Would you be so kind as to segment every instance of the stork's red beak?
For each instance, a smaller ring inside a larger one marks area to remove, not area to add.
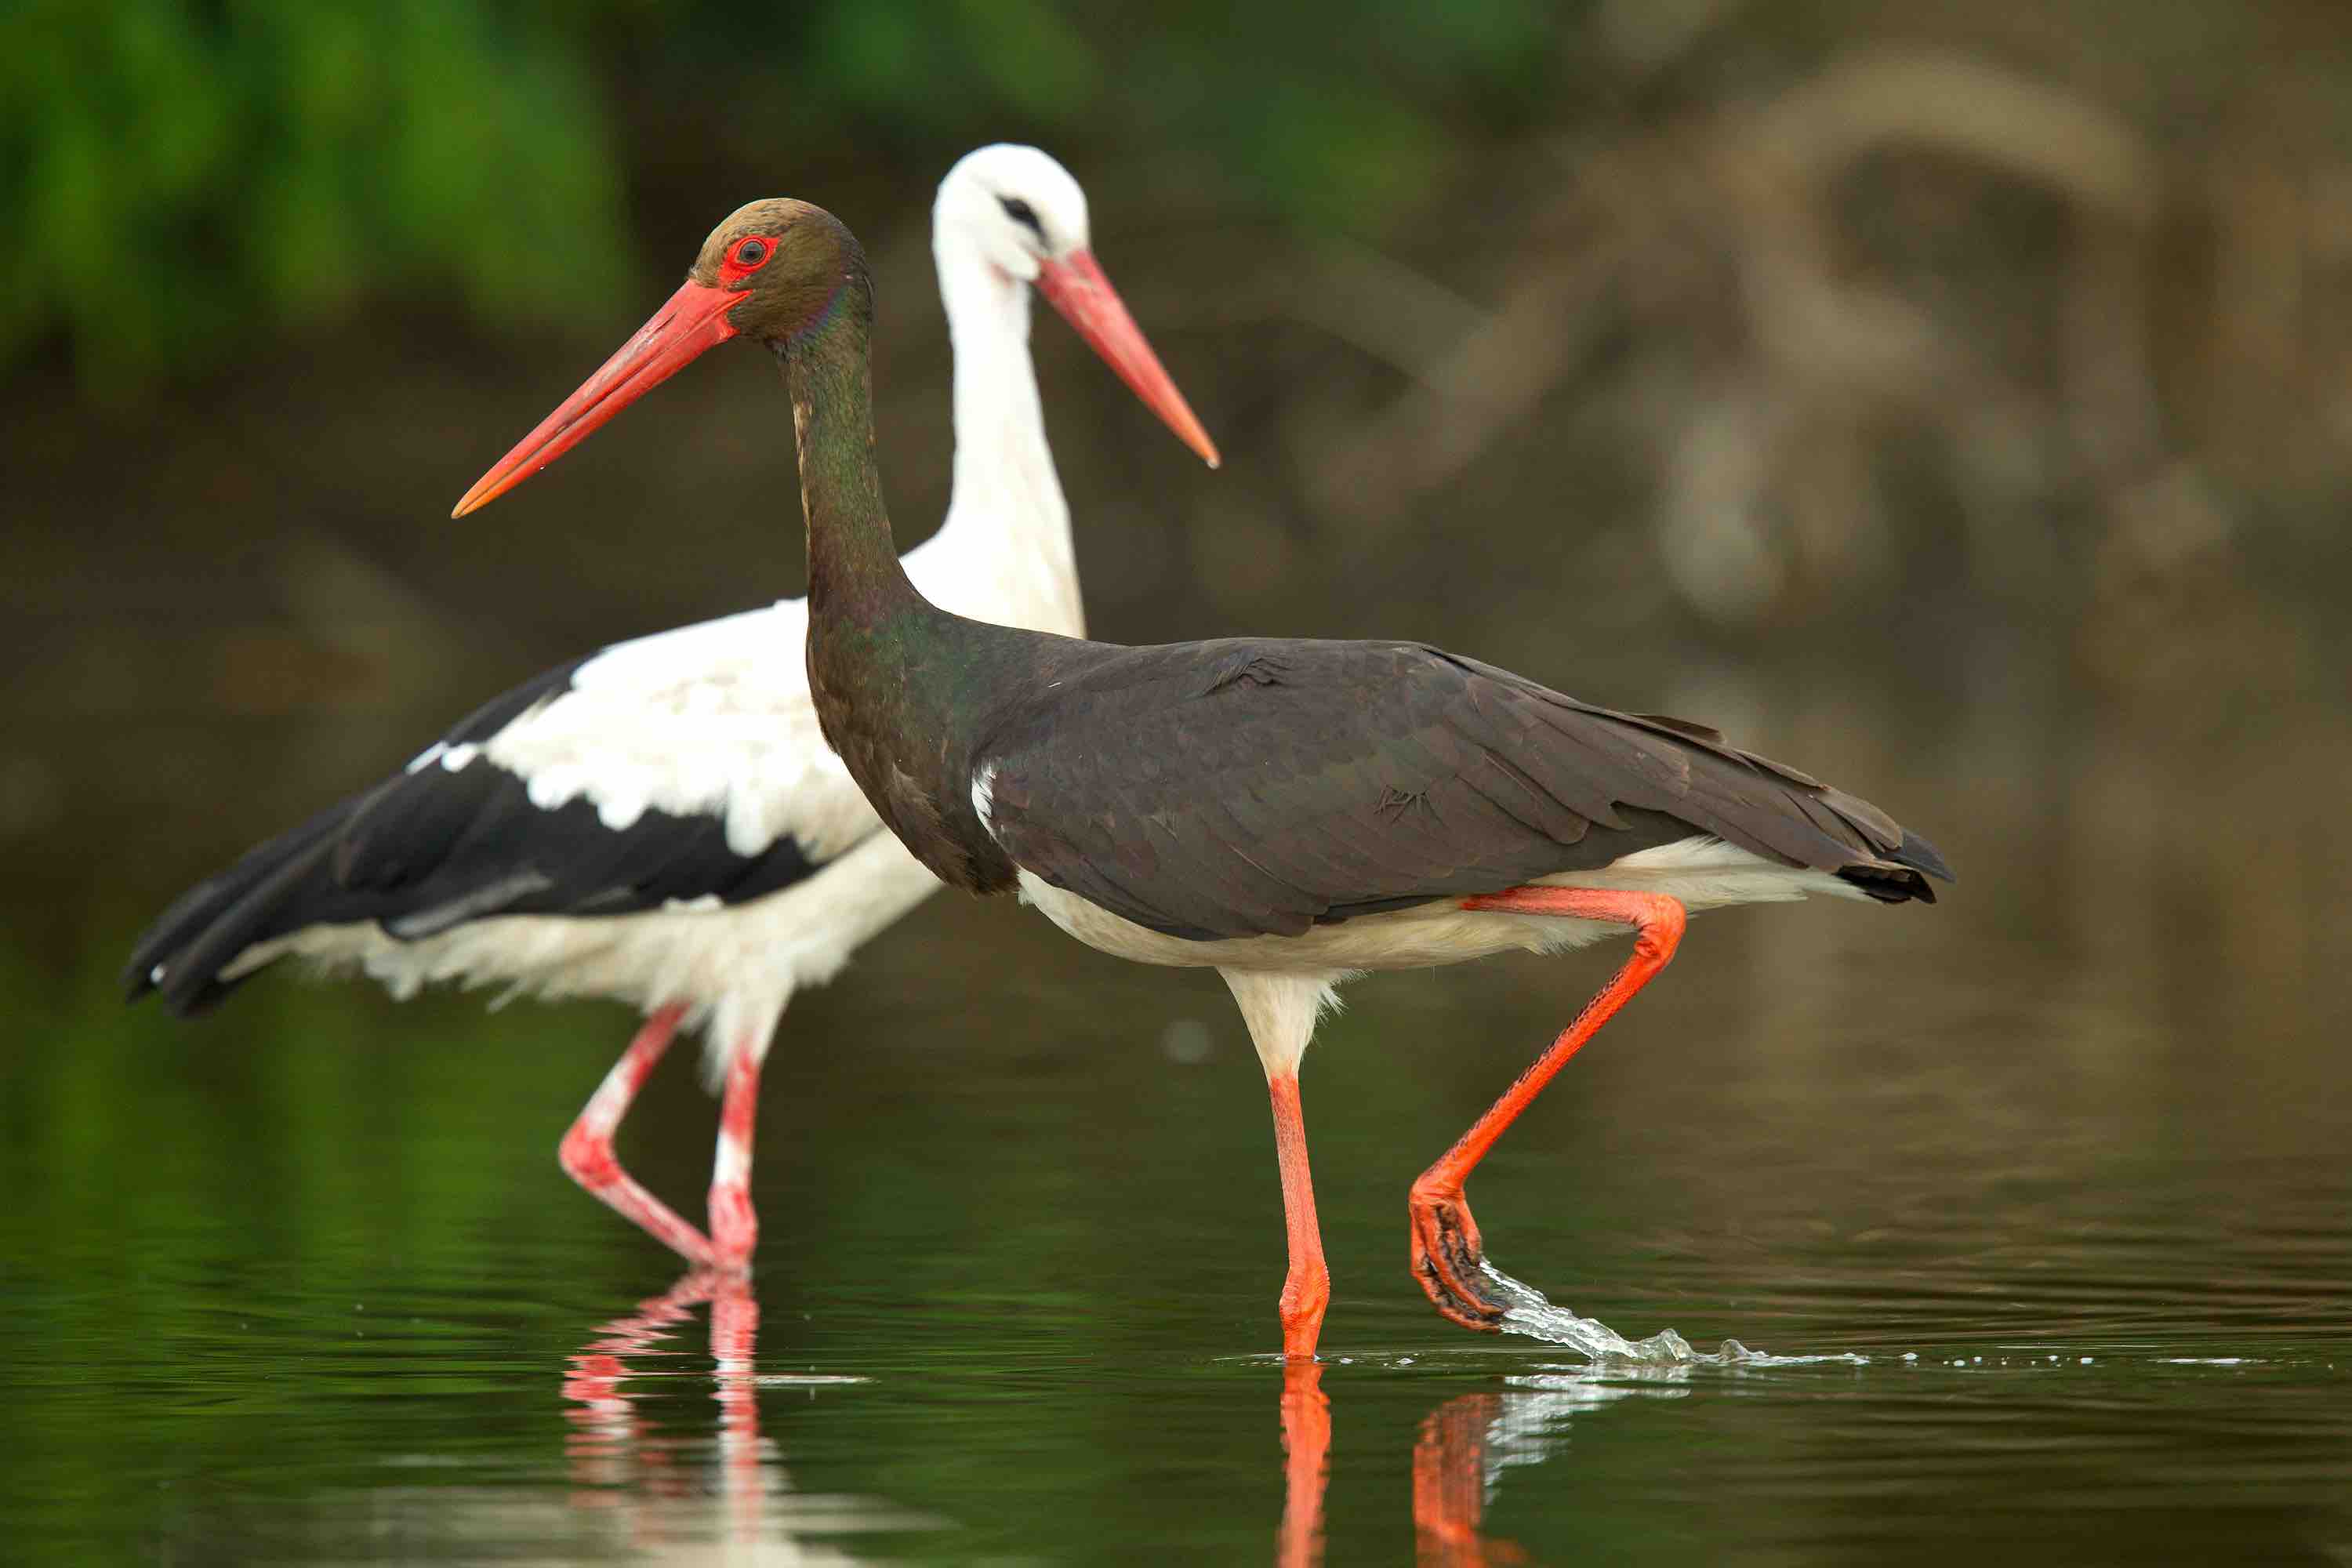
[[[544,468],[633,402],[704,353],[737,334],[726,312],[744,300],[742,291],[688,281],[617,352],[576,391],[464,494],[451,516],[463,518]]]
[[[1115,371],[1131,390],[1213,469],[1221,461],[1217,449],[1156,355],[1090,251],[1081,249],[1043,263],[1035,284],[1042,294]]]

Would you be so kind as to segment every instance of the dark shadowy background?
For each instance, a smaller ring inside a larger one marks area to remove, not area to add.
[[[2063,1233],[2075,1298],[2000,1285],[2054,1331],[2116,1284],[2086,1240],[2124,1208],[2158,1209],[2135,1300],[2231,1352],[2231,1325],[2310,1323],[2310,1298],[2244,1294],[2274,1247],[2223,1246],[2268,1216],[2336,1214],[2296,1236],[2340,1248],[2352,868],[2345,675],[2352,554],[2352,9],[2324,0],[1873,0],[1064,5],[1044,1],[28,2],[0,17],[0,636],[1,1134],[18,1159],[16,1280],[110,1279],[168,1321],[173,1289],[138,1296],[142,1250],[228,1225],[305,1268],[428,1254],[440,1237],[573,1231],[603,1249],[587,1300],[633,1299],[661,1266],[554,1173],[553,1142],[626,1027],[614,1008],[515,1009],[265,981],[195,1027],[115,1005],[111,973],[146,918],[243,847],[404,762],[439,727],[517,679],[601,643],[798,593],[803,573],[789,421],[760,355],[712,355],[520,493],[459,524],[448,506],[666,296],[712,222],[755,195],[814,199],[859,232],[877,269],[880,449],[902,545],[927,535],[946,504],[950,366],[927,241],[935,182],[971,145],[1034,140],[1088,187],[1097,251],[1227,457],[1203,472],[1047,313],[1034,341],[1096,635],[1129,642],[1252,632],[1424,637],[1612,705],[1686,715],[1876,800],[1939,842],[1963,878],[1938,909],[1752,910],[1702,921],[1671,977],[1563,1080],[1514,1158],[1602,1160],[1675,1234],[1577,1232],[1578,1305],[1752,1335],[1757,1311],[1656,1283],[1661,1257],[1749,1281],[1800,1262],[1810,1232],[1883,1238],[1895,1180],[1991,1183],[1981,1261]],[[763,1129],[761,1199],[787,1289],[819,1305],[858,1236],[987,1247],[927,1299],[993,1300],[992,1265],[1064,1283],[1121,1279],[1129,1239],[1087,1197],[1194,1215],[1170,1259],[1242,1236],[1203,1344],[1266,1349],[1280,1247],[1254,1063],[1213,979],[1117,970],[1010,909],[937,900],[786,1022]],[[1397,1269],[1402,1185],[1598,979],[1598,960],[1367,982],[1308,1070],[1309,1104],[1348,1108],[1318,1153],[1342,1279],[1332,1337],[1377,1300],[1382,1333],[1445,1336]],[[17,1405],[59,1498],[108,1499],[121,1435],[66,1394]],[[698,1191],[709,1114],[684,1083],[658,1088],[631,1137],[653,1185]],[[1029,1108],[983,1160],[901,1168],[927,1121]],[[1937,1203],[1912,1191],[1908,1239],[1916,1292],[1954,1276]],[[1834,1348],[1889,1300],[1823,1286],[1802,1325]],[[1251,1180],[1209,1199],[1187,1163],[1213,1147]],[[1725,1166],[1732,1151],[1779,1150],[1769,1181]],[[1676,1080],[1723,1091],[1665,1108],[1645,1091]]]
[[[1997,732],[1952,765],[2068,811],[2040,770],[2092,742],[2213,756],[2233,805],[2162,833],[2170,855],[2258,854],[2279,838],[2276,795],[2334,775],[2248,736],[2284,706],[2340,698],[2352,438],[2352,17],[2330,4],[1860,5],[1822,0],[1096,8],[877,0],[772,8],[657,0],[371,5],[119,3],[17,7],[0,50],[7,558],[0,832],[18,878],[46,879],[32,938],[91,937],[93,845],[146,873],[193,873],[316,800],[368,779],[448,714],[583,647],[796,591],[801,569],[786,424],[752,355],[703,367],[499,512],[450,524],[446,505],[663,296],[712,220],[753,194],[816,198],[858,229],[879,268],[881,438],[903,542],[927,533],[945,504],[948,366],[926,241],[930,188],[958,153],[982,140],[1036,140],[1089,186],[1100,253],[1229,455],[1209,476],[1119,397],[1058,321],[1040,323],[1042,374],[1097,626],[1127,641],[1251,630],[1428,636],[1614,702],[1696,702],[1735,729],[1800,683]],[[1980,870],[1999,849],[1910,806]]]

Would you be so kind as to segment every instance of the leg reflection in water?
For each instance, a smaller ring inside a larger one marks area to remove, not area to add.
[[[1484,1513],[1504,1473],[1510,1468],[1543,1464],[1566,1445],[1570,1417],[1629,1398],[1680,1398],[1687,1394],[1688,1367],[1614,1369],[1604,1376],[1590,1368],[1554,1369],[1507,1377],[1505,1391],[1460,1394],[1430,1413],[1419,1428],[1412,1460],[1412,1503],[1419,1563],[1435,1568],[1495,1568],[1530,1561],[1526,1551],[1511,1542],[1495,1539],[1481,1531]]]
[[[691,1488],[674,1465],[670,1444],[646,1440],[649,1426],[636,1408],[636,1395],[623,1390],[625,1380],[647,1369],[634,1363],[654,1355],[677,1353],[667,1346],[677,1326],[689,1319],[694,1307],[710,1300],[719,1283],[715,1272],[699,1270],[688,1273],[665,1293],[640,1303],[633,1312],[604,1325],[596,1338],[570,1358],[562,1389],[567,1404],[564,1414],[574,1428],[565,1446],[572,1477],[588,1489],[573,1499],[581,1506],[614,1506],[625,1500],[625,1487],[664,1497],[683,1496]]]
[[[1485,1500],[1486,1433],[1503,1405],[1503,1395],[1489,1393],[1462,1395],[1442,1406],[1423,1421],[1413,1455],[1412,1498],[1419,1563],[1454,1568],[1475,1568],[1523,1562],[1526,1555],[1508,1542],[1489,1542],[1476,1532]],[[1329,1401],[1321,1387],[1322,1363],[1294,1360],[1285,1363],[1279,1413],[1285,1459],[1285,1506],[1276,1542],[1276,1568],[1311,1568],[1324,1561],[1323,1506],[1328,1481],[1331,1426]]]
[[[1524,1548],[1482,1532],[1483,1514],[1503,1473],[1510,1468],[1542,1463],[1565,1443],[1570,1416],[1631,1397],[1678,1398],[1686,1394],[1687,1368],[1615,1370],[1604,1380],[1590,1369],[1562,1368],[1507,1377],[1504,1390],[1459,1394],[1429,1413],[1418,1429],[1412,1461],[1411,1492],[1417,1563],[1428,1568],[1501,1568],[1531,1561]],[[1323,1511],[1332,1432],[1331,1405],[1321,1388],[1322,1363],[1286,1362],[1279,1415],[1285,1457],[1285,1506],[1276,1542],[1276,1568],[1308,1568],[1324,1561]]]
[[[856,1497],[808,1497],[793,1491],[774,1444],[761,1434],[756,1355],[760,1310],[751,1282],[740,1274],[698,1269],[604,1327],[569,1360],[562,1388],[572,1431],[565,1444],[574,1508],[608,1511],[640,1553],[704,1562],[708,1546],[791,1545],[795,1563],[849,1563],[857,1558],[799,1537],[879,1529],[923,1528],[930,1522]],[[718,1409],[714,1432],[696,1421],[684,1432],[666,1432],[648,1410],[705,1380]],[[706,1303],[709,1309],[708,1360],[680,1331]],[[861,1378],[809,1377],[787,1380],[798,1386],[863,1382]]]
[[[1277,1542],[1277,1568],[1305,1568],[1323,1561],[1323,1500],[1328,1479],[1331,1427],[1328,1398],[1321,1391],[1322,1364],[1311,1360],[1287,1360],[1283,1366],[1284,1385],[1278,1410],[1285,1455],[1286,1500]]]
[[[730,1541],[745,1542],[759,1536],[764,1492],[782,1483],[782,1471],[761,1461],[774,1458],[760,1436],[755,1363],[759,1308],[747,1278],[707,1269],[688,1273],[668,1290],[609,1323],[569,1362],[562,1389],[573,1429],[565,1446],[572,1474],[585,1489],[573,1499],[579,1506],[625,1508],[634,1499],[685,1499],[715,1490],[723,1511],[698,1522]],[[678,1376],[680,1372],[646,1363],[693,1357],[668,1342],[705,1302],[709,1304],[712,1396],[719,1407],[714,1488],[679,1467],[680,1453],[699,1445],[663,1436],[637,1407],[641,1395],[623,1387],[631,1377]],[[649,1515],[635,1522],[659,1531],[666,1521]]]
[[[1418,1563],[1450,1568],[1477,1568],[1526,1562],[1526,1553],[1512,1542],[1490,1540],[1478,1531],[1486,1499],[1486,1447],[1488,1433],[1504,1409],[1501,1394],[1485,1393],[1458,1396],[1433,1411],[1421,1425],[1412,1457],[1412,1505]]]

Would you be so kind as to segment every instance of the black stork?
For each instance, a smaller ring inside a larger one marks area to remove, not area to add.
[[[560,1144],[562,1165],[582,1186],[693,1262],[735,1268],[749,1262],[758,1232],[748,1184],[761,1068],[791,995],[835,976],[856,948],[940,886],[886,831],[820,734],[801,656],[807,606],[786,599],[761,608],[622,643],[562,666],[490,702],[422,752],[401,773],[261,846],[177,901],[138,942],[124,977],[133,998],[152,990],[183,1013],[208,1008],[241,980],[283,956],[366,971],[404,997],[433,981],[491,985],[548,996],[605,995],[639,1006],[646,1020]],[[937,600],[976,616],[1074,634],[1084,631],[1068,513],[1047,446],[1028,341],[1031,289],[1042,293],[1206,462],[1217,454],[1091,255],[1086,195],[1064,166],[1036,148],[998,144],[968,153],[941,182],[933,210],[934,257],[954,348],[954,480],[946,521],[906,559],[906,571]],[[725,1089],[705,1234],[631,1178],[614,1152],[617,1125],[678,1031],[703,1028],[709,1077]],[[647,338],[688,330],[711,342],[731,331],[693,283],[654,318]],[[551,431],[542,426],[477,488],[485,500],[551,458]],[[644,377],[636,342],[615,363]],[[720,266],[757,270],[741,246]]]
[[[1315,1213],[1297,1072],[1318,1017],[1342,981],[1362,971],[1449,963],[1512,950],[1557,951],[1631,931],[1633,956],[1514,1085],[1412,1185],[1409,1205],[1412,1272],[1443,1315],[1471,1329],[1496,1330],[1505,1315],[1464,1190],[1479,1160],[1573,1053],[1672,959],[1690,909],[1827,893],[1887,903],[1934,898],[1927,878],[1951,875],[1936,848],[1866,802],[1734,746],[1706,726],[1595,708],[1500,668],[1416,643],[1244,638],[1132,647],[987,624],[942,610],[910,583],[895,552],[876,458],[868,360],[874,295],[858,242],[822,208],[774,199],[743,206],[708,237],[673,318],[656,323],[572,401],[548,442],[566,447],[694,355],[729,337],[761,343],[779,360],[796,433],[810,580],[809,677],[822,731],[891,830],[940,880],[979,895],[1018,892],[1082,942],[1142,963],[1219,969],[1244,1016],[1270,1086],[1290,1261],[1279,1304],[1286,1355],[1311,1359],[1330,1291]]]

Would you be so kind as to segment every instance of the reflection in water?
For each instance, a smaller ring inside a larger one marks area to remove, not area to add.
[[[803,1170],[859,1172],[798,1213],[796,1236],[861,1313],[792,1334],[817,1354],[887,1365],[887,1384],[801,1398],[713,1375],[709,1297],[627,1310],[652,1289],[594,1293],[631,1256],[572,1217],[513,1122],[576,1110],[544,1092],[547,1063],[577,1045],[570,1014],[488,1019],[467,997],[421,1000],[425,1020],[341,993],[263,984],[204,1040],[165,1032],[43,960],[87,936],[94,972],[130,933],[70,917],[78,884],[18,877],[0,901],[36,942],[0,945],[0,999],[25,1025],[0,1059],[0,1295],[25,1352],[0,1363],[0,1558],[566,1563],[799,1552],[1074,1561],[1102,1555],[1107,1531],[1139,1557],[1244,1560],[1279,1541],[1291,1561],[1396,1561],[1420,1443],[1430,1543],[1493,1533],[1547,1561],[1672,1554],[1671,1542],[1773,1542],[1788,1559],[1904,1560],[1979,1542],[2017,1562],[2352,1557],[2352,1163],[2346,1161],[2352,930],[2326,879],[2352,859],[2347,724],[2260,720],[2231,748],[2145,749],[2013,684],[1994,660],[1955,705],[1921,694],[1918,723],[1838,699],[1835,672],[1658,696],[1811,753],[1974,826],[1985,874],[1932,921],[1844,921],[1837,909],[1708,928],[1708,952],[1643,1026],[1661,1049],[1596,1057],[1570,1135],[1521,1147],[1516,1187],[1592,1200],[1521,1203],[1521,1257],[1578,1259],[1570,1300],[1641,1335],[1674,1320],[1631,1302],[1738,1303],[1738,1331],[1767,1349],[1848,1344],[1872,1360],[1866,1375],[1693,1371],[1692,1397],[1646,1412],[1575,1413],[1634,1384],[1504,1382],[1577,1354],[1465,1336],[1399,1299],[1355,1321],[1412,1366],[1328,1365],[1292,1394],[1271,1364],[1217,1375],[1252,1269],[1181,1294],[1136,1256],[1205,1258],[1202,1168],[1257,1169],[1264,1110],[1157,1054],[1100,1049],[1105,1007],[1154,1016],[1162,990],[969,906],[942,904],[873,952],[866,984],[812,996],[812,1037],[905,1041],[903,1049],[799,1052],[771,1091],[832,1110],[799,1120]],[[1556,1026],[1549,969],[1402,976],[1349,1029],[1358,1126],[1437,1135],[1433,1106],[1486,1104],[1528,1035]],[[1324,1209],[1333,1252],[1370,1257],[1395,1245],[1392,1193]],[[879,1491],[968,1521],[913,1542],[875,1540],[885,1510],[808,1492]],[[981,1028],[940,974],[1021,976],[1013,1023]],[[183,730],[127,722],[99,761],[182,756]],[[109,893],[141,907],[168,890],[130,856]],[[763,1371],[783,1372],[776,1284],[761,1281]],[[286,749],[284,776],[351,749],[337,730]],[[63,757],[87,738],[56,726],[8,738]],[[1479,1390],[1492,1405],[1423,1432],[1444,1400]],[[76,811],[55,842],[103,842],[110,821]],[[1266,1394],[1293,1397],[1279,1455]],[[1736,1467],[1678,1463],[1694,1450],[1753,1456]]]
[[[749,1279],[699,1269],[604,1328],[570,1360],[562,1388],[573,1430],[565,1446],[576,1509],[610,1510],[633,1551],[666,1560],[846,1563],[858,1560],[837,1548],[813,1544],[804,1537],[922,1523],[856,1499],[814,1497],[793,1492],[774,1445],[761,1435],[756,1389],[765,1381],[755,1372],[759,1307]],[[682,1354],[669,1343],[705,1302],[710,1310],[709,1344],[718,1415],[717,1438],[706,1468],[679,1462],[693,1458],[698,1443],[667,1436],[638,1407],[641,1395],[625,1386],[628,1381],[700,1374],[645,1363]],[[858,1380],[814,1378],[789,1380],[803,1384]]]
[[[1530,1561],[1528,1552],[1515,1542],[1489,1538],[1478,1529],[1505,1468],[1542,1464],[1565,1444],[1570,1416],[1634,1396],[1683,1398],[1691,1369],[1680,1367],[1612,1368],[1605,1382],[1592,1370],[1547,1372],[1507,1378],[1506,1391],[1463,1394],[1437,1406],[1421,1422],[1412,1457],[1412,1506],[1418,1563],[1442,1568],[1492,1568]],[[1323,1562],[1323,1512],[1332,1428],[1329,1401],[1321,1390],[1321,1363],[1286,1363],[1279,1410],[1286,1458],[1286,1499],[1276,1552],[1277,1568],[1304,1568]]]
[[[1422,1423],[1413,1454],[1412,1498],[1419,1561],[1448,1568],[1476,1568],[1528,1561],[1516,1543],[1487,1538],[1477,1529],[1505,1468],[1542,1463],[1565,1445],[1567,1422],[1572,1415],[1636,1395],[1674,1398],[1686,1394],[1685,1367],[1614,1372],[1606,1383],[1591,1372],[1549,1373],[1508,1378],[1509,1392],[1463,1394],[1438,1407]]]
[[[1430,1414],[1420,1427],[1412,1459],[1412,1507],[1419,1562],[1448,1568],[1478,1568],[1528,1561],[1526,1552],[1515,1543],[1486,1537],[1478,1528],[1504,1468],[1542,1463],[1565,1444],[1567,1421],[1573,1414],[1637,1395],[1674,1398],[1686,1394],[1687,1368],[1613,1372],[1606,1383],[1590,1372],[1549,1373],[1508,1378],[1509,1392],[1468,1394],[1450,1400]]]
[[[1279,1414],[1285,1455],[1285,1506],[1277,1541],[1277,1568],[1301,1568],[1323,1560],[1323,1501],[1328,1480],[1331,1423],[1328,1399],[1320,1387],[1323,1366],[1318,1362],[1289,1360],[1284,1363]]]
[[[231,1552],[225,1560],[431,1561],[446,1564],[591,1563],[846,1565],[866,1561],[838,1542],[871,1531],[939,1529],[940,1522],[867,1498],[795,1491],[776,1443],[762,1435],[757,1393],[764,1388],[863,1382],[859,1379],[758,1374],[755,1361],[760,1310],[749,1282],[698,1271],[603,1327],[568,1360],[562,1385],[570,1429],[561,1473],[544,1474],[530,1461],[506,1484],[376,1486],[323,1495],[293,1514],[275,1513],[260,1523],[214,1524],[206,1539],[261,1539],[270,1549]],[[706,1385],[717,1408],[715,1425],[698,1411],[679,1418],[678,1394]],[[466,1461],[428,1452],[394,1458],[401,1468],[439,1468]],[[704,1305],[709,1306],[708,1359],[686,1332]]]
[[[1503,1408],[1503,1395],[1489,1392],[1459,1396],[1439,1406],[1422,1423],[1412,1456],[1412,1507],[1418,1561],[1454,1568],[1482,1568],[1483,1564],[1523,1562],[1525,1553],[1514,1543],[1486,1538],[1478,1530],[1488,1496],[1486,1466],[1488,1436]]]
[[[692,1479],[677,1469],[674,1448],[653,1432],[623,1384],[631,1375],[645,1375],[629,1359],[670,1353],[666,1345],[694,1307],[708,1302],[711,1309],[710,1345],[719,1411],[719,1490],[730,1503],[730,1534],[757,1531],[760,1440],[751,1368],[756,1345],[758,1306],[748,1281],[696,1270],[631,1313],[606,1324],[583,1350],[572,1356],[562,1389],[574,1431],[565,1445],[572,1474],[584,1488],[573,1499],[578,1506],[619,1506],[634,1492],[674,1499],[694,1490]]]

